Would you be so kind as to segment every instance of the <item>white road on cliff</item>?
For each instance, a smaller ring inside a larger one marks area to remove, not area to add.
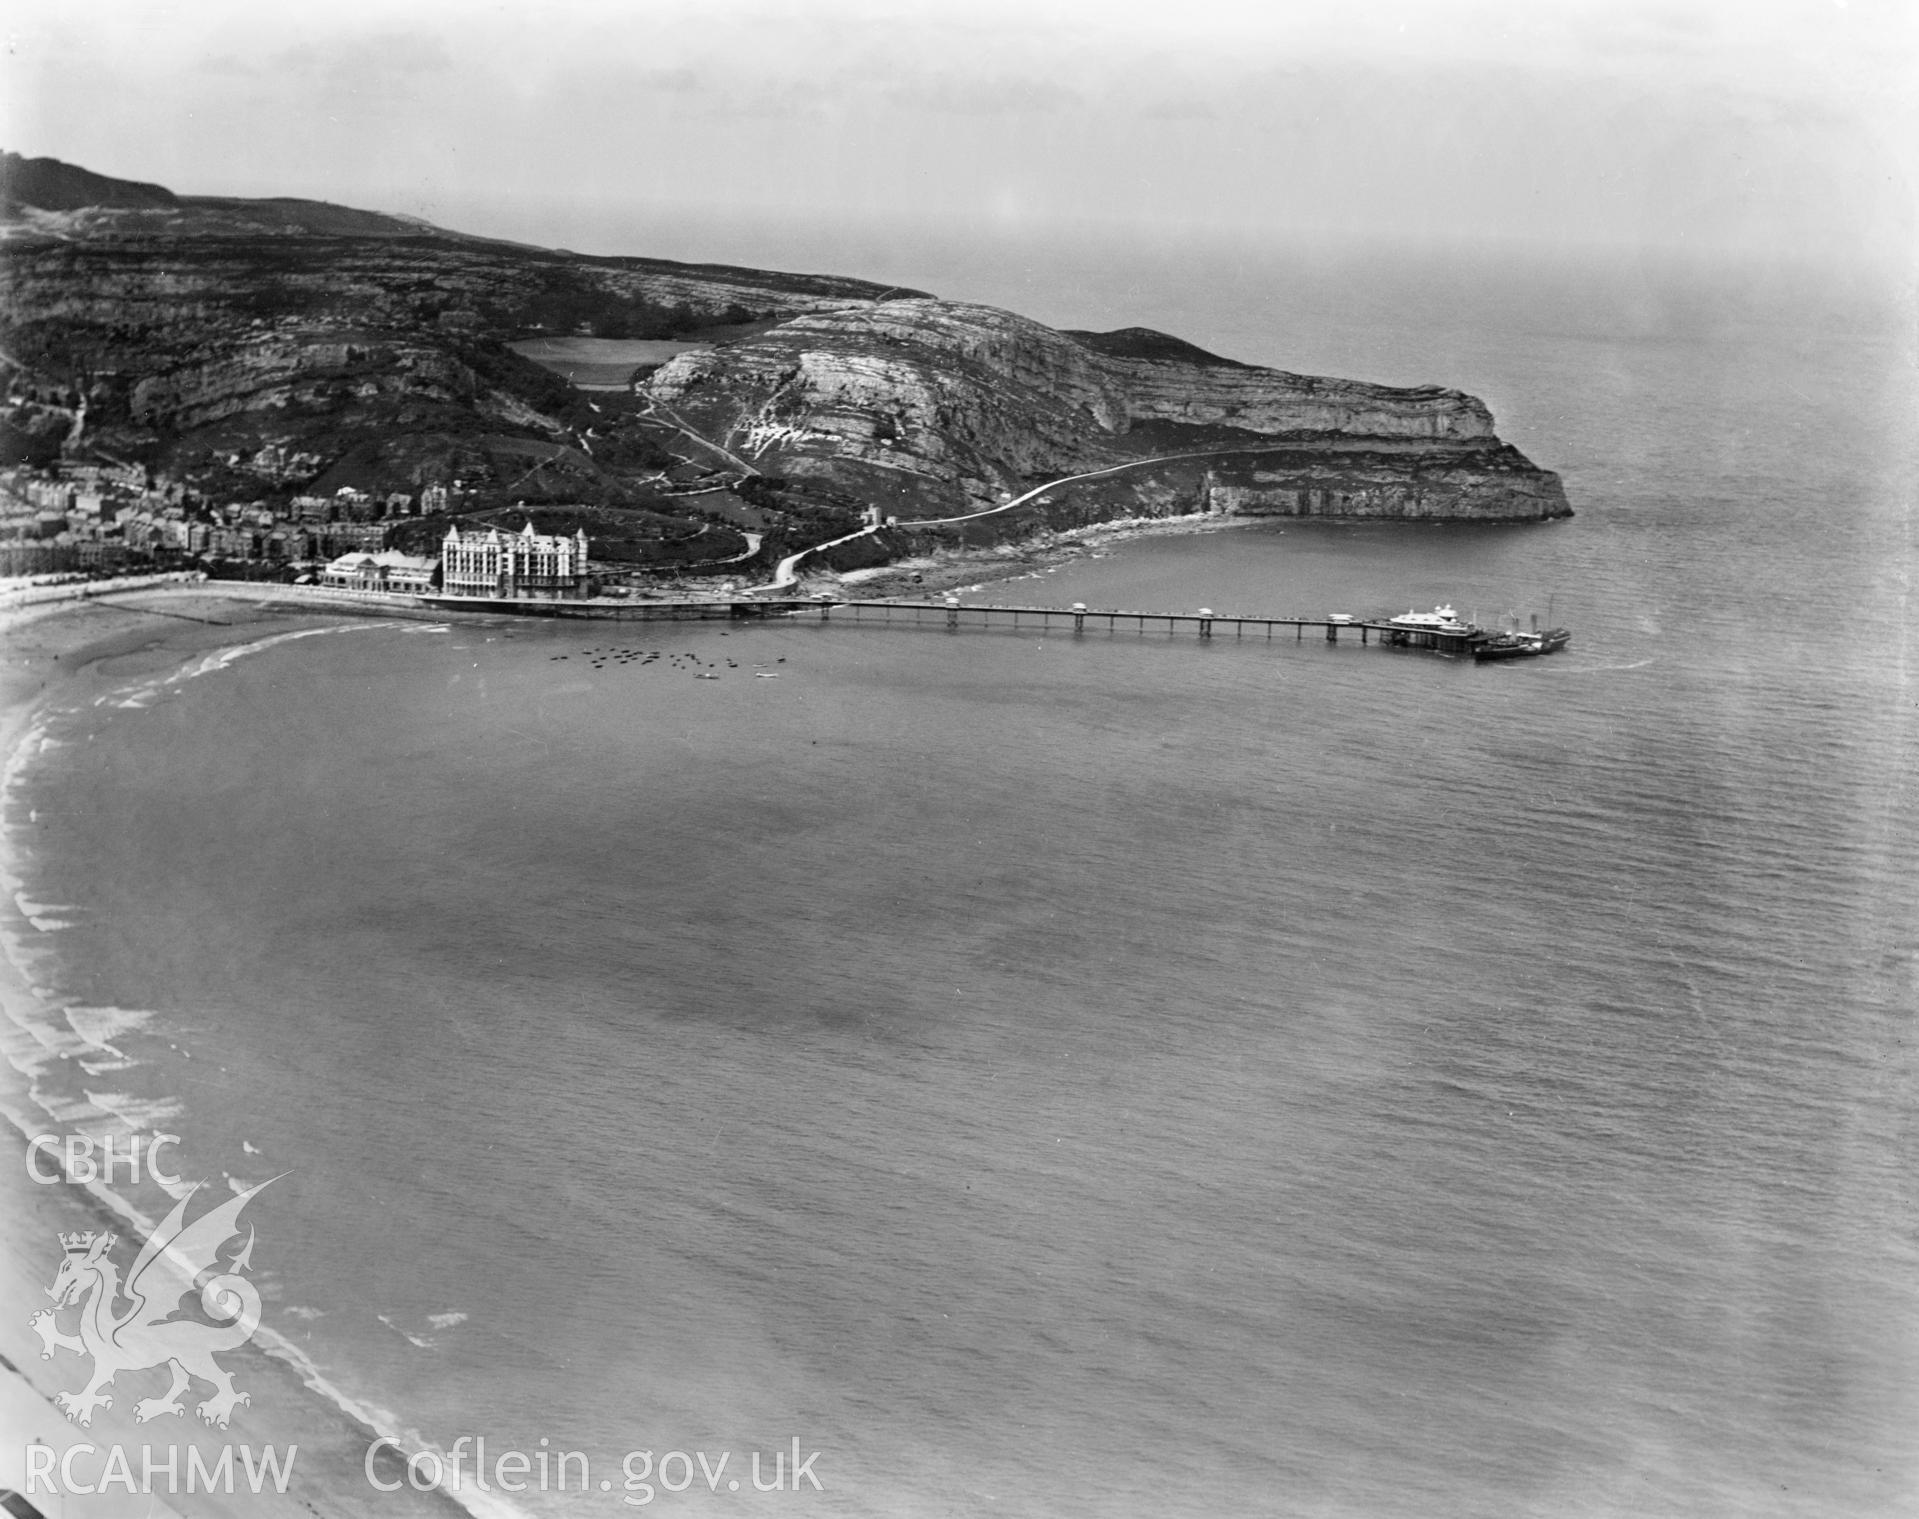
[[[745,551],[720,559],[696,562],[682,567],[684,569],[702,569],[713,568],[749,560],[758,554],[764,535],[758,532],[741,529],[742,535],[746,543]]]
[[[912,519],[908,526],[919,527],[962,524],[1010,511],[1058,487],[1156,463],[1204,457],[1226,453],[1242,453],[1259,450],[1236,446],[1130,460],[1123,463],[1054,479],[994,507],[968,514],[940,519]],[[783,590],[797,583],[797,566],[804,557],[877,533],[884,524],[874,524],[825,543],[814,545],[790,555],[780,561],[773,580],[766,585],[749,588],[750,592]]]

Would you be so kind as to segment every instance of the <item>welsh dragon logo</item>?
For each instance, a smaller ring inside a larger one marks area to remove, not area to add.
[[[181,1397],[195,1378],[213,1385],[214,1396],[197,1404],[196,1413],[211,1426],[226,1428],[237,1404],[251,1403],[213,1356],[246,1343],[260,1325],[261,1301],[257,1289],[243,1274],[249,1267],[255,1237],[249,1225],[246,1243],[224,1267],[218,1252],[239,1234],[238,1215],[250,1199],[277,1177],[242,1192],[188,1224],[186,1208],[199,1186],[183,1196],[139,1252],[123,1287],[110,1254],[117,1236],[90,1232],[59,1236],[65,1255],[48,1293],[55,1307],[33,1313],[29,1322],[43,1343],[43,1360],[62,1348],[92,1359],[93,1375],[83,1392],[56,1394],[56,1403],[77,1425],[88,1426],[97,1410],[113,1406],[108,1388],[119,1373],[169,1365],[173,1382],[163,1397],[142,1398],[133,1406],[137,1421],[184,1413]],[[201,1306],[213,1324],[175,1316],[188,1292],[209,1272],[216,1272],[199,1290]],[[77,1335],[60,1331],[56,1315],[77,1306]],[[131,1305],[118,1312],[121,1299]]]

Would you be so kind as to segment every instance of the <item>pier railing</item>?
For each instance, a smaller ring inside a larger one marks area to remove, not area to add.
[[[1172,635],[1195,635],[1201,639],[1221,638],[1274,640],[1290,630],[1298,642],[1309,628],[1321,634],[1326,642],[1337,643],[1342,634],[1356,634],[1362,644],[1376,642],[1435,649],[1444,652],[1464,652],[1471,647],[1472,634],[1400,627],[1389,622],[1332,614],[1293,617],[1224,613],[1205,608],[1190,612],[1153,612],[1074,605],[1067,608],[887,599],[764,603],[769,612],[859,623],[895,621],[952,628],[994,628]]]

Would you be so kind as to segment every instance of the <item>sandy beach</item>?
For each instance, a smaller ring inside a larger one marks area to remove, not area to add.
[[[84,1430],[68,1421],[52,1403],[53,1394],[83,1387],[87,1364],[69,1351],[45,1360],[29,1315],[46,1306],[64,1232],[111,1230],[121,1237],[114,1256],[130,1261],[143,1232],[88,1188],[72,1183],[38,1184],[28,1176],[26,1135],[60,1129],[28,1100],[26,1080],[13,1069],[0,1070],[0,1105],[9,1121],[0,1140],[0,1278],[0,1484],[22,1488],[29,1443],[51,1444],[57,1453],[84,1441],[103,1453],[117,1443],[128,1452],[136,1483],[144,1445],[164,1468],[168,1447],[178,1447],[181,1492],[168,1495],[164,1471],[157,1476],[155,1514],[166,1504],[180,1515],[447,1515],[461,1510],[439,1493],[375,1492],[365,1477],[364,1460],[374,1432],[306,1385],[295,1367],[254,1342],[222,1357],[249,1399],[226,1432],[212,1430],[191,1415],[136,1424],[133,1403],[166,1389],[161,1371],[127,1372],[114,1387],[115,1401]],[[12,757],[42,709],[81,700],[137,663],[160,671],[207,652],[269,633],[313,626],[365,608],[290,608],[271,596],[182,587],[8,613],[0,625],[0,752]],[[189,1444],[214,1468],[224,1449],[298,1446],[297,1460],[285,1493],[250,1491],[242,1471],[231,1495],[184,1492]],[[31,1044],[25,1031],[49,1011],[10,961],[0,961],[0,1031],[9,1049]],[[128,1494],[118,1488],[98,1495],[35,1493],[35,1501],[48,1514],[113,1516],[150,1513],[146,1494]],[[100,1474],[105,1454],[81,1455],[73,1469],[87,1483]],[[5,913],[17,913],[10,873]],[[110,659],[116,666],[111,678],[99,668]],[[189,1400],[206,1396],[198,1383]]]

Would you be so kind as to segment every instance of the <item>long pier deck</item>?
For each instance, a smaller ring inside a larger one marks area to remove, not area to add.
[[[1084,607],[1013,606],[899,599],[845,600],[754,598],[678,602],[525,600],[430,596],[420,600],[441,609],[622,621],[691,620],[755,620],[776,617],[808,618],[825,623],[889,623],[962,629],[991,629],[1179,635],[1274,642],[1290,631],[1299,643],[1310,628],[1332,644],[1343,634],[1356,634],[1360,643],[1381,643],[1462,654],[1472,648],[1473,636],[1393,626],[1389,621],[1328,615],[1297,617],[1229,614],[1207,610],[1168,613]]]
[[[958,628],[997,628],[1170,635],[1195,635],[1202,639],[1225,637],[1271,641],[1288,630],[1300,642],[1309,628],[1320,632],[1328,642],[1337,642],[1341,633],[1357,633],[1361,642],[1407,641],[1407,631],[1382,621],[1328,616],[1302,617],[1231,614],[1203,609],[1191,612],[1158,612],[1084,607],[1013,606],[887,599],[800,603],[791,609],[795,615],[815,614],[820,620],[900,622]],[[1464,638],[1456,638],[1460,650],[1469,646]]]

